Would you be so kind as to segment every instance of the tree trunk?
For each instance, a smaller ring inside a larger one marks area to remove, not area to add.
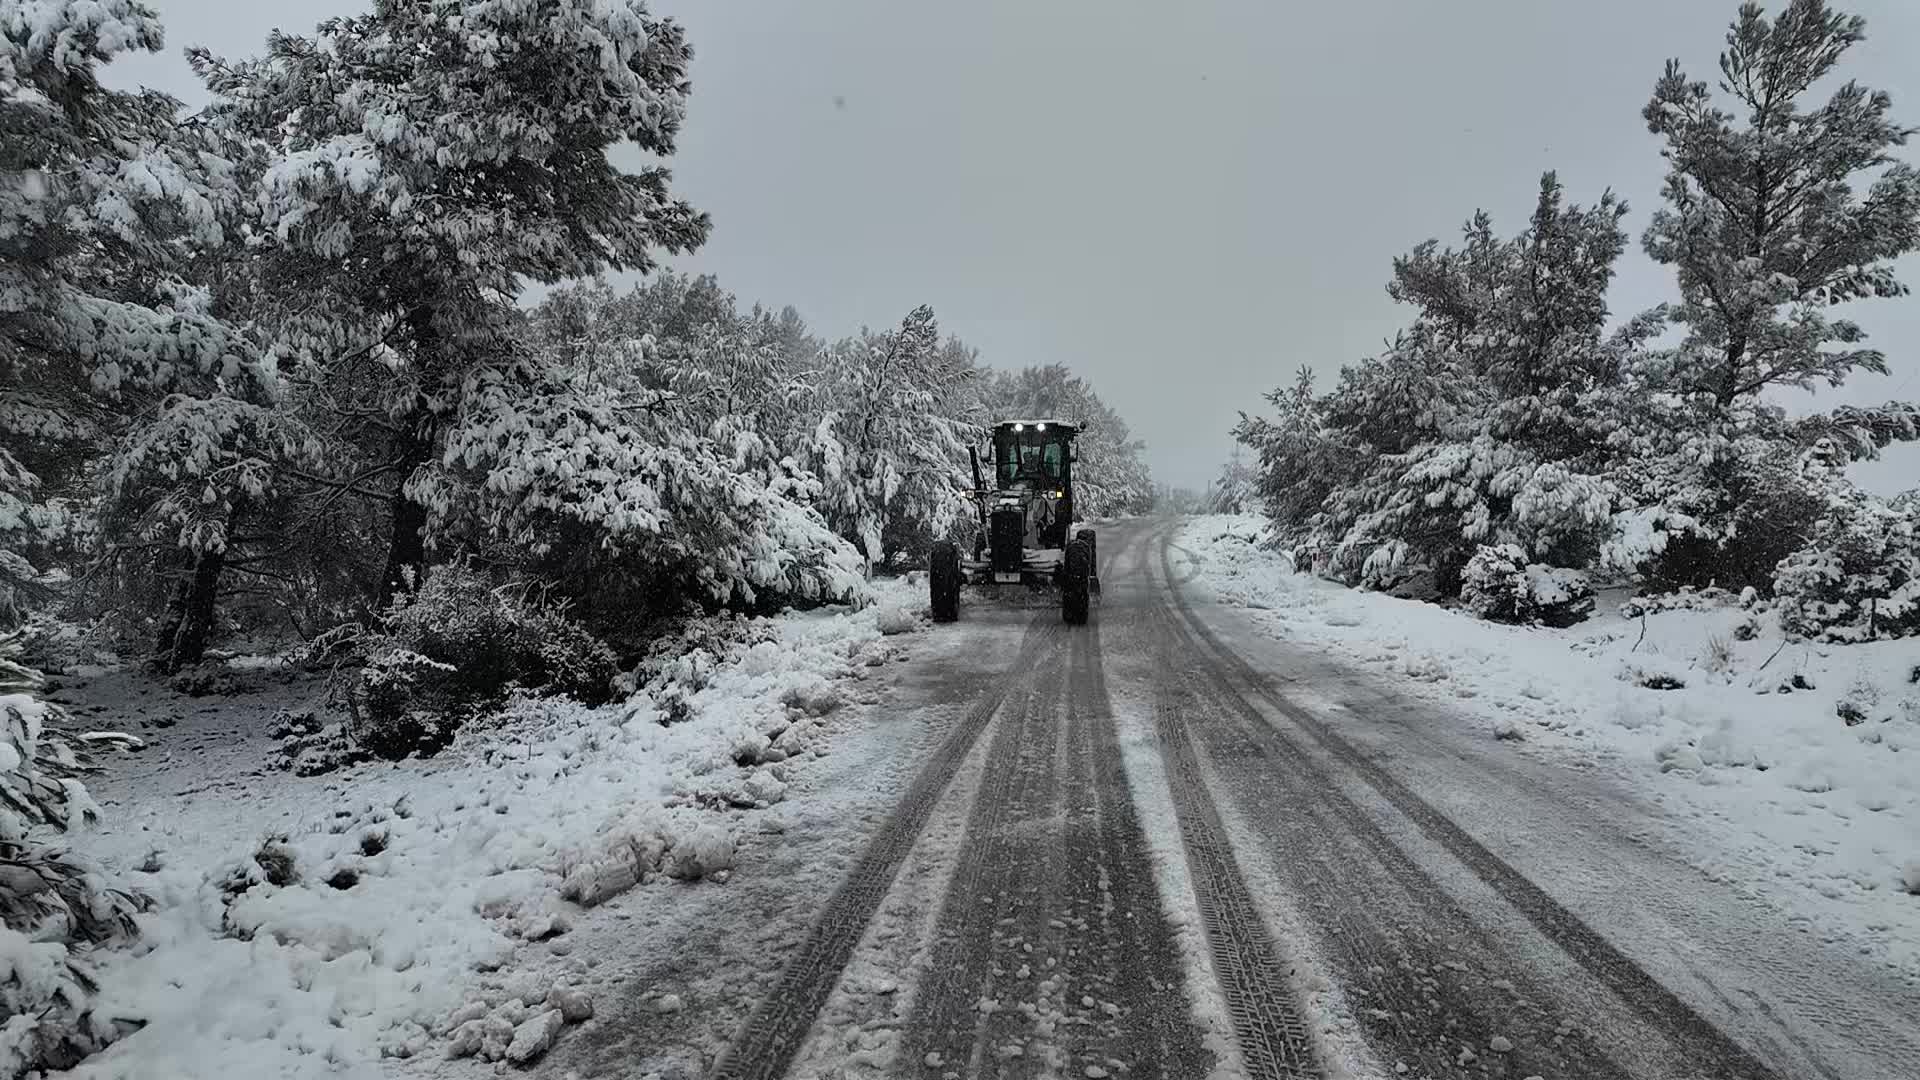
[[[1432,578],[1433,586],[1438,597],[1450,600],[1458,600],[1462,594],[1465,562],[1455,556],[1444,556],[1434,561],[1432,568]]]
[[[388,559],[381,583],[376,613],[387,611],[396,597],[414,591],[423,579],[426,559],[425,546],[426,508],[406,495],[406,485],[418,469],[431,460],[435,439],[435,418],[423,399],[416,401],[414,422],[398,448],[399,478],[391,498],[391,534]],[[404,318],[412,333],[415,363],[425,376],[439,369],[440,334],[433,324],[433,311],[422,304],[409,307]]]
[[[184,577],[176,588],[160,631],[156,649],[155,665],[162,673],[171,674],[201,661],[212,635],[220,578],[225,566],[224,553],[210,550],[195,557],[190,574]]]
[[[1722,410],[1730,407],[1739,393],[1741,363],[1748,346],[1748,335],[1743,329],[1730,334],[1726,347],[1722,384],[1715,396]]]
[[[426,432],[410,437],[403,449],[404,466],[400,471],[400,480],[391,498],[391,533],[388,557],[380,588],[377,611],[385,612],[397,596],[410,593],[420,584],[425,566],[425,530],[428,516],[427,509],[406,494],[405,484],[415,471],[429,460],[432,444],[431,428]]]

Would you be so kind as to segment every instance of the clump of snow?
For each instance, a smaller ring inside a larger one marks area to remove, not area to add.
[[[1416,654],[1404,656],[1400,666],[1400,672],[1408,678],[1421,682],[1434,683],[1444,682],[1450,678],[1452,673],[1446,658],[1435,653],[1423,651]],[[1343,624],[1330,620],[1328,625],[1338,626]],[[1346,625],[1359,625],[1358,622]]]
[[[563,1014],[556,1009],[538,1014],[520,1024],[514,1031],[513,1038],[506,1050],[505,1057],[511,1064],[526,1065],[543,1055],[551,1048],[565,1022]]]
[[[1745,880],[1756,892],[1790,901],[1830,924],[1883,928],[1861,936],[1895,965],[1920,962],[1920,907],[1889,885],[1889,852],[1908,852],[1920,825],[1920,771],[1910,764],[1920,748],[1920,689],[1911,640],[1839,644],[1808,641],[1789,635],[1766,599],[1711,589],[1603,603],[1589,620],[1570,628],[1489,624],[1459,610],[1352,589],[1295,570],[1292,559],[1266,545],[1265,523],[1256,517],[1193,518],[1180,534],[1178,555],[1200,571],[1190,588],[1242,609],[1255,625],[1297,647],[1315,649],[1390,678],[1400,693],[1446,705],[1530,755],[1612,768],[1690,821],[1695,858],[1720,876]]]
[[[1901,876],[1901,886],[1909,894],[1920,896],[1920,857],[1908,859],[1902,869]]]
[[[594,1016],[594,1006],[591,997],[581,990],[557,987],[549,993],[548,1004],[559,1012],[570,1023],[582,1022]]]
[[[351,769],[322,779],[285,779],[248,813],[272,824],[274,836],[237,843],[231,805],[219,798],[179,800],[169,796],[209,786],[215,776],[186,783],[174,772],[83,844],[127,874],[144,865],[139,884],[158,904],[140,917],[144,952],[117,957],[102,981],[100,1014],[143,1021],[146,1025],[69,1074],[77,1080],[130,1080],[152,1076],[272,1076],[296,1078],[367,1074],[384,1058],[433,1052],[512,1063],[533,1062],[575,1021],[590,1017],[593,1003],[578,988],[513,978],[523,950],[561,951],[577,911],[649,881],[663,889],[728,878],[738,861],[737,815],[784,798],[793,762],[824,752],[847,701],[836,685],[881,645],[880,608],[826,609],[763,620],[764,640],[702,670],[698,689],[681,697],[681,721],[670,725],[650,691],[599,709],[562,699],[517,699],[493,723],[464,731],[438,759]],[[779,764],[735,762],[742,731]],[[906,591],[882,589],[887,598],[903,604]]]
[[[909,607],[903,605],[886,607],[878,611],[876,618],[876,626],[883,635],[893,636],[912,632],[921,626],[921,619],[918,613]]]

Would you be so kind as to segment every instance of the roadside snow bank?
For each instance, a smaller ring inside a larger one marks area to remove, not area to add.
[[[650,695],[595,710],[563,700],[519,701],[495,723],[472,728],[435,761],[369,766],[322,779],[271,776],[270,804],[248,803],[260,827],[285,822],[242,848],[232,847],[231,807],[215,797],[177,800],[178,791],[139,794],[141,804],[169,803],[144,822],[83,839],[83,847],[122,870],[144,863],[149,872],[130,875],[159,902],[142,920],[143,943],[105,972],[101,1015],[144,1021],[144,1028],[65,1076],[98,1080],[193,1076],[354,1077],[386,1075],[380,1060],[437,1051],[524,1063],[545,1052],[566,1022],[591,1016],[592,1002],[563,979],[552,984],[513,973],[520,949],[568,933],[572,913],[655,877],[723,880],[732,870],[736,817],[784,798],[790,768],[823,750],[842,697],[835,682],[886,649],[882,627],[898,633],[914,606],[905,582],[880,585],[881,603],[862,611],[828,610],[769,620],[770,638],[705,670],[667,727]],[[228,847],[209,851],[205,837],[223,838]]]
[[[1702,869],[1775,897],[1784,894],[1822,925],[1850,927],[1877,955],[1908,971],[1920,964],[1920,904],[1908,879],[1920,854],[1920,646],[1911,640],[1835,646],[1786,641],[1774,614],[1732,598],[1678,597],[1663,610],[1622,614],[1623,595],[1603,598],[1594,618],[1564,630],[1480,622],[1463,611],[1351,589],[1296,572],[1286,554],[1260,546],[1265,522],[1245,515],[1193,519],[1181,533],[1179,545],[1198,570],[1197,589],[1241,608],[1268,634],[1388,675],[1406,695],[1438,701],[1484,724],[1487,736],[1522,743],[1533,753],[1612,763],[1633,784],[1700,825],[1691,845]]]

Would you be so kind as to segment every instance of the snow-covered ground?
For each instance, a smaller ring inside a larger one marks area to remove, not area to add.
[[[1570,629],[1507,626],[1479,621],[1464,612],[1347,588],[1294,571],[1285,555],[1260,544],[1264,522],[1252,517],[1208,516],[1184,526],[1176,555],[1198,572],[1191,588],[1243,609],[1262,632],[1391,677],[1402,692],[1449,705],[1435,716],[1455,716],[1544,759],[1611,771],[1686,825],[1676,832],[1689,859],[1715,878],[1784,905],[1824,932],[1844,932],[1865,952],[1912,976],[1920,973],[1920,647],[1913,640],[1842,646],[1788,642],[1764,604],[1745,609],[1736,598],[1690,598],[1675,610],[1623,614],[1624,594],[1603,598],[1596,616]]]
[[[150,749],[115,761],[91,786],[105,810],[105,826],[77,843],[116,877],[156,898],[137,951],[115,959],[104,981],[100,1015],[144,1021],[144,1027],[66,1076],[91,1080],[199,1077],[391,1076],[403,1059],[520,1056],[591,1013],[599,957],[575,953],[568,936],[594,905],[631,889],[724,889],[747,818],[775,802],[861,713],[851,677],[898,650],[890,636],[916,628],[920,585],[904,580],[879,584],[880,603],[859,612],[831,609],[770,620],[771,636],[704,672],[683,722],[664,727],[649,696],[593,710],[564,700],[522,701],[495,723],[473,727],[433,760],[366,764],[310,779],[272,769],[268,716],[278,708],[311,708],[324,689],[318,681],[247,664],[254,691],[226,698],[186,698],[125,672],[64,679],[61,691],[94,725],[144,728]]]

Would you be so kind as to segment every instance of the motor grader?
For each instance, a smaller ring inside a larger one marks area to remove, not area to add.
[[[1073,476],[1080,425],[1056,420],[1006,420],[993,426],[991,448],[992,483],[989,487],[977,449],[971,449],[973,496],[978,508],[979,532],[970,558],[963,558],[959,545],[949,540],[934,544],[930,567],[931,610],[935,621],[948,622],[958,619],[962,589],[971,583],[977,596],[998,597],[1002,589],[1021,588],[1030,596],[1057,593],[1064,621],[1076,625],[1087,623],[1091,604],[1099,592],[1094,531],[1077,527]]]

